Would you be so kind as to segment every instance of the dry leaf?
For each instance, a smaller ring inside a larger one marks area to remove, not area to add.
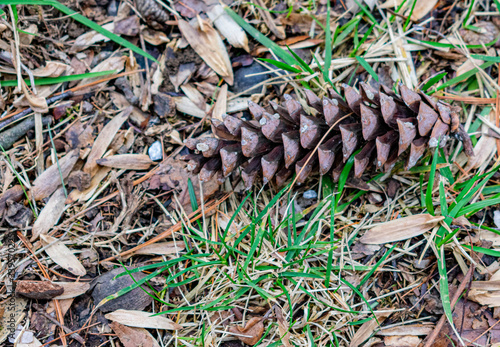
[[[407,324],[409,325],[397,326],[391,328],[385,329],[380,330],[376,335],[381,336],[400,336],[411,335],[418,336],[418,335],[422,336],[426,336],[430,334],[434,329],[434,324]]]
[[[152,45],[157,46],[166,43],[170,42],[170,40],[167,35],[163,32],[161,31],[157,31],[149,29],[145,29],[141,32],[144,38],[144,40]]]
[[[384,339],[385,346],[402,347],[400,346],[409,347],[416,347],[420,345],[421,339],[416,336],[408,335],[406,336],[386,336]]]
[[[62,75],[65,71],[70,68],[70,66],[60,62],[54,61],[48,61],[44,67],[37,68],[32,71],[33,75],[37,77],[58,77]]]
[[[66,197],[63,188],[61,187],[52,194],[49,200],[45,206],[40,213],[32,228],[32,236],[30,241],[33,242],[37,239],[40,234],[44,234],[48,232],[57,222],[62,214],[64,210]]]
[[[107,59],[103,61],[93,68],[90,72],[100,72],[105,71],[114,70],[118,73],[124,69],[125,63],[128,59],[126,56],[112,56]],[[82,86],[99,80],[103,78],[102,77],[93,77],[89,78],[85,78],[79,82],[78,86]],[[98,85],[104,84],[108,82],[104,82]]]
[[[200,118],[204,118],[208,110],[205,110],[205,111],[201,109],[187,97],[174,97],[174,100],[176,105],[176,109],[180,112],[187,114],[194,117]]]
[[[129,310],[124,310],[120,309],[113,312],[106,314],[105,317],[106,318],[113,321],[127,326],[145,328],[153,329],[176,330],[182,329],[182,326],[163,316],[153,316],[153,313],[141,311]]]
[[[124,347],[135,347],[139,346],[144,347],[159,347],[159,345],[155,338],[144,328],[140,328],[128,327],[117,322],[111,322],[110,326],[116,334],[120,340]]]
[[[188,83],[189,84],[185,84],[180,87],[185,96],[190,100],[201,110],[205,110],[209,108],[208,104],[206,103],[205,98],[200,92],[197,88],[195,88],[192,84]],[[214,95],[215,91],[215,85],[213,90],[211,96]]]
[[[65,203],[72,203],[78,200],[78,201],[82,202],[86,201],[92,197],[98,187],[107,175],[111,169],[107,167],[100,167],[93,177],[88,188],[82,191],[76,189],[72,191],[69,195]]]
[[[359,346],[372,335],[374,331],[379,325],[381,323],[391,314],[387,312],[382,313],[375,313],[376,319],[372,319],[362,324],[360,328],[356,332],[350,342],[349,347],[355,347]]]
[[[469,58],[460,66],[456,69],[456,76],[459,76],[475,68],[477,67],[475,66],[480,66],[483,62],[482,60],[471,58]]]
[[[208,17],[212,20],[215,26],[219,31],[227,40],[229,44],[236,48],[241,48],[248,52],[249,52],[248,40],[247,36],[245,32],[224,10],[220,4],[214,4],[207,13]]]
[[[81,51],[93,44],[101,41],[106,42],[110,40],[107,37],[94,31],[90,31],[83,34],[76,39],[74,43],[69,52],[70,53],[76,53]],[[107,30],[113,32],[115,26],[114,21],[101,26],[102,28]]]
[[[61,178],[66,179],[76,163],[79,156],[79,151],[75,149],[69,152],[63,157],[58,160],[58,163],[55,163],[43,172],[34,182],[30,192],[34,199],[38,201],[50,196],[61,184],[60,176]]]
[[[118,155],[114,155],[99,159],[97,159],[97,164],[103,166],[114,168],[129,170],[145,170],[149,168],[154,162],[150,159],[148,155],[142,154],[122,154]]]
[[[101,158],[104,154],[109,146],[112,142],[116,134],[120,128],[127,119],[132,112],[133,108],[130,106],[114,117],[111,121],[106,124],[96,139],[89,155],[88,154],[87,162],[83,169],[83,171],[88,173],[92,176],[94,176],[99,168],[98,167],[96,160]]]
[[[48,111],[48,106],[45,98],[43,97],[38,96],[34,95],[31,91],[28,90],[26,82],[23,81],[25,80],[21,80],[21,85],[23,93],[30,106],[33,111],[33,112],[40,113],[47,113]]]
[[[61,300],[74,298],[78,296],[82,295],[87,292],[90,288],[90,284],[87,282],[54,282],[55,285],[61,286],[64,290],[64,292],[60,295],[54,298],[54,299]]]
[[[489,162],[490,157],[497,151],[496,142],[496,138],[483,134],[477,142],[474,148],[474,156],[469,159],[466,166],[464,170],[468,171],[472,169],[478,168],[487,162]]]
[[[253,0],[253,1],[257,6],[258,11],[267,26],[272,33],[277,37],[282,40],[286,37],[283,26],[278,27],[274,22],[274,18],[271,15],[265,4],[262,0]]]
[[[237,326],[233,326],[229,328],[229,331],[234,334],[240,340],[244,343],[253,346],[259,341],[263,334],[264,330],[263,318],[257,317],[252,317],[246,324],[244,328]]]
[[[416,21],[421,19],[427,15],[436,5],[438,2],[438,0],[417,0],[411,16],[411,20]],[[409,7],[408,12],[406,15],[410,14],[409,13],[410,9]]]
[[[21,280],[16,282],[16,287],[15,291],[16,295],[21,295],[28,298],[39,300],[48,300],[53,298],[64,293],[64,288],[50,281],[41,281]]]
[[[212,27],[210,23],[199,18],[194,27],[189,23],[179,18],[178,21],[178,26],[184,38],[204,61],[218,74],[225,79],[229,85],[233,85],[233,72],[231,63],[225,46],[217,31]]]
[[[38,26],[35,24],[30,24],[28,28],[26,28],[21,31],[19,31],[19,40],[21,44],[26,45],[30,45],[32,41],[36,36],[37,35],[29,35],[32,34],[37,34],[38,32]],[[29,34],[26,33],[31,33]]]
[[[364,236],[360,240],[361,242],[367,244],[381,244],[404,240],[421,235],[438,224],[438,223],[445,218],[441,216],[436,217],[429,214],[419,214],[397,219],[377,225],[366,232]]]
[[[181,251],[185,249],[184,243],[171,241],[169,242],[158,242],[144,247],[133,253],[136,254],[149,254],[160,255],[177,254]]]
[[[227,94],[228,88],[227,84],[224,84],[221,88],[220,90],[216,101],[214,107],[212,114],[212,118],[217,119],[221,121],[223,121],[223,119],[222,115],[227,113]]]
[[[46,246],[50,244],[50,246],[46,247],[45,251],[54,262],[60,266],[73,274],[77,276],[82,276],[86,275],[86,270],[77,258],[69,248],[63,243],[57,239],[51,236],[45,234],[41,234],[40,237],[43,246]]]

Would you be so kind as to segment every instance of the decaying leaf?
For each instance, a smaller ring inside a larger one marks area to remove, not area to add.
[[[40,234],[44,234],[48,232],[57,222],[62,214],[64,210],[66,197],[63,188],[61,187],[52,194],[49,200],[45,206],[40,213],[32,228],[32,236],[30,241],[33,242],[37,239]]]
[[[281,342],[282,342],[285,347],[292,347],[292,345],[290,342],[290,337],[289,326],[288,322],[283,315],[282,309],[278,306],[275,306],[274,309],[275,313],[278,323],[278,328],[280,335]]]
[[[187,114],[194,117],[200,118],[204,118],[207,112],[207,110],[203,110],[201,109],[187,97],[175,97],[174,100],[176,105],[176,109],[180,112]]]
[[[246,323],[245,327],[237,326],[233,326],[229,328],[229,331],[234,334],[240,340],[246,344],[253,346],[258,342],[264,333],[264,329],[263,318],[257,317],[253,317]]]
[[[438,2],[438,0],[417,0],[411,16],[411,20],[416,21],[421,19],[427,15],[436,5]],[[411,9],[408,9],[408,15],[410,10]]]
[[[218,74],[225,79],[229,85],[233,85],[233,72],[231,63],[226,49],[223,42],[218,33],[211,25],[209,22],[200,19],[193,25],[179,18],[178,23],[179,28],[183,36],[200,57]]]
[[[87,200],[91,198],[98,187],[102,181],[107,175],[111,169],[107,167],[99,167],[97,171],[90,181],[90,186],[82,191],[76,189],[72,191],[68,196],[66,203],[71,203],[77,200],[82,202]]]
[[[83,276],[86,274],[86,270],[77,258],[69,248],[63,243],[57,239],[51,236],[45,234],[41,234],[40,238],[44,247],[46,246],[45,251],[54,262],[66,270],[77,276]]]
[[[121,154],[119,155],[114,155],[99,159],[96,161],[98,165],[114,168],[130,170],[145,170],[149,168],[154,162],[150,159],[148,155],[142,154]]]
[[[120,128],[127,119],[133,110],[132,106],[127,107],[127,108],[117,115],[109,122],[104,127],[95,141],[91,151],[87,158],[87,162],[83,170],[88,173],[92,176],[94,176],[98,169],[97,159],[100,159],[106,151],[108,147],[112,142],[116,134]]]
[[[113,312],[106,314],[105,317],[110,320],[127,326],[134,327],[154,329],[175,330],[182,329],[182,326],[163,316],[155,316],[150,312],[139,311],[131,310],[126,310],[120,309]]]
[[[445,218],[441,216],[436,217],[429,214],[420,214],[401,218],[380,224],[368,230],[360,240],[362,243],[369,244],[381,244],[404,240],[421,235],[427,231],[430,230]]]
[[[143,328],[128,327],[117,322],[113,322],[109,325],[117,335],[124,347],[134,347],[138,346],[147,347],[159,347],[159,345],[155,338],[145,329]]]
[[[64,180],[69,174],[78,160],[79,154],[76,149],[69,152],[63,157],[58,160],[58,163],[55,163],[43,172],[34,182],[30,192],[35,200],[38,201],[50,196],[61,184],[61,175]]]

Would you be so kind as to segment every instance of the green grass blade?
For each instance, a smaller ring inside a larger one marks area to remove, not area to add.
[[[434,85],[444,78],[447,74],[447,72],[443,72],[443,73],[438,74],[429,79],[429,80],[422,88],[423,91],[425,92]]]
[[[379,77],[378,76],[371,66],[369,64],[364,58],[360,56],[355,56],[356,59],[362,66],[377,82],[379,81]]]
[[[430,214],[434,215],[435,213],[432,200],[432,194],[434,183],[436,172],[436,168],[438,156],[438,150],[439,146],[437,146],[434,153],[432,161],[431,169],[428,182],[427,184],[427,188],[425,198],[425,204],[427,209]]]
[[[408,15],[406,20],[403,26],[403,31],[406,31],[407,27],[408,26],[411,19],[411,17],[414,11],[417,1],[418,0],[414,0],[411,8],[410,11],[409,15]]]
[[[437,88],[436,91],[439,91],[444,89],[464,80],[465,80],[474,75],[480,70],[476,67],[472,69],[448,81],[442,85]],[[483,70],[496,63],[493,61],[488,61],[479,66],[482,70]]]
[[[241,17],[229,7],[225,6],[224,8],[231,18],[237,22],[242,28],[256,40],[268,48],[276,54],[280,58],[288,64],[292,65],[296,63],[294,58],[283,49],[252,26]]]
[[[277,67],[278,68],[294,73],[301,73],[304,72],[299,69],[282,62],[271,59],[263,58],[259,58],[259,60],[269,63]]]
[[[115,74],[117,70],[107,70],[109,71],[91,72],[92,73],[76,74],[72,75],[55,77],[35,79],[35,85],[48,85],[61,83],[70,81],[81,80],[87,78],[91,78]],[[17,80],[3,80],[5,81],[0,81],[0,85],[3,87],[13,87],[17,86]],[[24,80],[28,86],[31,86],[31,82],[29,78]]]

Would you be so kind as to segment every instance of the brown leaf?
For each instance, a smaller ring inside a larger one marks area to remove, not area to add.
[[[79,155],[78,150],[72,150],[63,157],[58,160],[58,163],[55,163],[43,172],[34,182],[30,192],[34,199],[38,201],[50,196],[61,184],[61,175],[64,180],[68,176],[76,163]]]
[[[438,224],[438,223],[445,218],[441,216],[436,217],[429,214],[419,214],[401,218],[380,224],[368,230],[360,240],[360,242],[367,244],[381,244],[404,240],[421,235]]]
[[[47,113],[48,111],[48,106],[45,98],[35,95],[30,91],[28,89],[26,84],[23,79],[21,82],[21,87],[25,97],[33,111],[39,113]]]
[[[133,15],[121,20],[116,21],[115,24],[114,29],[114,33],[118,35],[135,36],[139,34],[139,30],[140,22],[139,17],[135,15]]]
[[[227,96],[228,88],[227,84],[224,84],[221,88],[220,90],[216,101],[214,107],[212,114],[212,118],[217,119],[221,121],[223,121],[222,115],[227,113]]]
[[[13,201],[18,202],[22,198],[24,194],[24,190],[22,186],[20,185],[15,185],[15,186],[7,190],[1,195],[0,196],[0,219],[2,218],[5,210],[6,210],[8,201]]]
[[[374,331],[379,325],[381,323],[391,314],[387,312],[382,313],[376,313],[375,315],[377,319],[372,319],[362,324],[360,328],[356,332],[350,342],[349,347],[355,347],[359,346],[372,335]]]
[[[275,306],[274,309],[276,317],[278,321],[278,328],[280,335],[281,341],[285,347],[292,347],[292,345],[289,340],[290,340],[289,326],[288,322],[284,317],[282,311],[282,310],[279,306]]]
[[[22,280],[16,282],[16,289],[15,291],[17,295],[21,295],[28,298],[39,300],[46,300],[51,299],[59,295],[63,294],[64,290],[63,287],[49,281],[36,281]]]
[[[57,222],[62,214],[64,210],[66,197],[63,188],[60,188],[54,192],[45,206],[40,213],[32,228],[32,236],[30,241],[33,242],[37,239],[40,234],[47,233]]]
[[[111,121],[106,124],[95,141],[91,151],[87,158],[87,162],[83,169],[83,171],[88,173],[92,176],[94,176],[98,170],[98,165],[96,161],[101,158],[106,151],[108,147],[112,142],[116,134],[125,121],[126,121],[133,109],[131,106],[129,106],[119,114],[114,117]]]
[[[253,346],[259,341],[263,334],[264,330],[263,318],[253,317],[246,323],[245,327],[235,326],[230,327],[229,331],[235,334],[236,337],[244,343]]]
[[[106,314],[105,318],[124,325],[133,327],[137,327],[153,329],[176,330],[182,329],[182,326],[163,316],[154,316],[149,312],[138,311],[132,310],[126,310],[120,309],[113,312]]]
[[[62,75],[68,68],[69,66],[63,63],[55,61],[48,61],[44,67],[40,67],[32,71],[33,75],[37,77],[58,77]]]
[[[146,347],[159,347],[159,345],[155,338],[144,328],[140,328],[128,327],[117,322],[111,322],[110,326],[117,335],[124,347],[135,347],[139,346]]]
[[[51,236],[45,234],[41,234],[40,236],[42,243],[45,247],[45,251],[54,262],[60,266],[73,274],[77,276],[82,276],[86,275],[86,270],[71,250],[63,243],[57,239]]]
[[[233,85],[233,72],[231,63],[225,46],[217,31],[208,22],[203,20],[198,17],[198,20],[194,26],[187,22],[179,18],[178,23],[179,28],[183,36],[200,57],[218,74],[225,79],[228,84]]]
[[[213,4],[210,8],[207,14],[221,34],[226,38],[229,44],[236,48],[242,48],[249,53],[248,40],[247,36],[245,32],[224,10],[221,5],[217,4]]]

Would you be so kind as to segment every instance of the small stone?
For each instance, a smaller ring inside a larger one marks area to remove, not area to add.
[[[306,199],[314,199],[318,197],[318,195],[316,191],[314,190],[308,190],[303,193],[303,198]]]
[[[169,117],[174,115],[176,111],[175,103],[174,98],[164,93],[159,93],[154,96],[154,112],[160,117]]]
[[[493,214],[494,214],[494,218],[493,216],[495,226],[498,228],[500,228],[500,210],[495,210]]]
[[[81,104],[83,114],[84,113],[90,113],[93,109],[93,105],[89,102],[87,101],[83,101]]]
[[[162,145],[160,141],[157,141],[153,143],[148,150],[148,154],[151,160],[156,161],[158,161],[162,159]]]
[[[260,93],[262,89],[262,85],[254,88],[253,87],[269,78],[269,74],[264,72],[270,71],[267,68],[255,62],[250,65],[250,66],[241,68],[237,70],[234,75],[234,81],[233,92],[237,94],[244,92],[242,95],[250,95]],[[253,89],[248,90],[249,88]]]
[[[109,4],[107,9],[108,13],[108,16],[113,17],[117,16],[118,8],[116,0],[111,0]]]

